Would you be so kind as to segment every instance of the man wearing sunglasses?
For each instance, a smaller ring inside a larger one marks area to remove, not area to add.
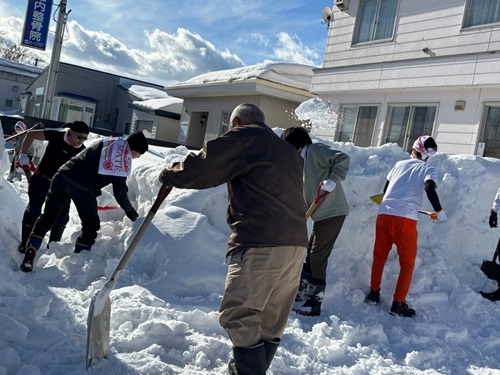
[[[101,189],[112,183],[114,198],[130,220],[135,221],[139,216],[130,201],[127,194],[128,190],[126,182],[131,172],[132,159],[138,158],[148,150],[147,140],[142,132],[138,131],[125,138],[121,137],[112,137],[97,141],[88,147],[82,152],[61,166],[53,178],[45,203],[43,212],[37,220],[28,241],[24,259],[19,268],[24,272],[31,272],[36,254],[40,247],[45,235],[55,224],[61,208],[67,206],[73,201],[82,224],[81,234],[76,240],[74,252],[79,253],[83,250],[89,251],[94,243],[100,226],[100,221],[97,206],[97,196],[101,195]],[[79,136],[77,131],[75,137]]]
[[[85,148],[83,144],[89,133],[89,127],[84,121],[74,121],[63,126],[64,130],[53,128],[48,128],[41,130],[31,130],[27,132],[24,140],[21,146],[19,158],[19,163],[26,168],[30,168],[30,160],[27,153],[34,140],[47,141],[47,146],[36,171],[30,179],[28,189],[28,204],[24,213],[22,223],[21,241],[17,251],[24,254],[26,250],[26,244],[34,225],[41,212],[47,194],[49,190],[52,178],[58,169],[72,157],[77,154]],[[51,231],[49,242],[53,241],[58,242],[61,238],[62,234],[69,219],[69,211],[70,205],[62,207],[59,215]]]

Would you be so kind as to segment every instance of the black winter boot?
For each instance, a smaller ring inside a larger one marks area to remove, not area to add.
[[[480,291],[481,296],[491,301],[499,301],[500,299],[500,288],[496,290],[496,291],[488,293],[486,292]]]
[[[20,266],[20,270],[24,272],[31,272],[33,269],[34,262],[37,252],[41,245],[43,238],[33,235],[31,235],[29,239],[25,254],[23,261]]]
[[[324,298],[325,290],[325,285],[317,285],[311,284],[310,287],[308,297],[306,301],[302,307],[296,310],[297,313],[302,315],[309,316],[319,316],[321,313],[321,305]]]
[[[380,294],[380,290],[374,290],[370,288],[370,290],[369,294],[365,297],[365,301],[366,303],[376,305],[374,304],[379,304],[381,299]]]
[[[233,353],[234,359],[231,359],[228,364],[228,370],[231,375],[266,375],[266,357],[264,345],[264,341],[251,347],[233,347]]]
[[[302,273],[298,291],[297,292],[292,310],[296,311],[302,307],[306,301],[309,293],[310,285],[310,279],[311,275],[309,273],[309,275]]]
[[[403,302],[397,301],[393,301],[392,306],[390,312],[393,315],[398,315],[402,317],[413,317],[416,313],[414,309],[410,308],[406,302],[407,301],[401,301]]]
[[[272,341],[264,340],[264,347],[266,359],[266,371],[268,370],[280,344],[280,339],[276,339]]]

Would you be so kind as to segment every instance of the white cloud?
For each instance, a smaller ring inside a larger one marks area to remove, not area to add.
[[[269,46],[270,42],[268,38],[264,35],[260,33],[252,33],[251,35],[251,39],[256,41],[259,45],[265,46]]]
[[[68,21],[62,50],[61,61],[94,69],[164,85],[174,82],[183,81],[200,74],[217,70],[224,70],[244,66],[243,61],[227,49],[220,50],[210,42],[204,39],[199,35],[181,27],[175,33],[171,34],[156,29],[144,32],[144,48],[130,48],[119,40],[105,32],[87,30],[75,21]],[[0,25],[0,31],[6,37],[18,43],[22,27],[22,20],[14,17],[9,17]],[[33,50],[47,62],[50,62],[50,50],[44,52]],[[48,46],[52,46],[53,35],[49,34]]]
[[[319,53],[315,50],[303,45],[302,41],[295,35],[291,35],[281,31],[277,36],[278,39],[277,46],[273,48],[274,56],[277,60],[281,61],[311,65],[318,65],[317,62],[320,58]]]
[[[164,12],[165,16],[161,22],[143,13],[137,14],[136,23],[130,19],[130,13],[140,13],[140,8],[126,1],[122,4],[114,2],[100,7],[110,17],[103,22],[101,13],[91,22],[86,18],[88,25],[70,18],[62,50],[61,61],[94,69],[164,85],[185,80],[204,73],[241,67],[246,65],[240,57],[244,55],[251,60],[250,64],[269,61],[297,63],[317,66],[321,64],[321,56],[317,51],[319,47],[307,45],[297,34],[280,31],[288,25],[269,22],[269,28],[262,29],[263,19],[276,18],[284,11],[279,6],[266,8],[259,0],[254,4],[237,1],[225,10],[214,13],[208,12],[209,8],[205,7],[204,16],[195,9],[190,9],[195,16],[196,25],[186,22],[186,14],[190,14],[187,4],[178,5],[184,15],[179,22],[169,22],[169,18],[173,17],[164,4],[153,1],[147,8],[156,14]],[[23,23],[22,17],[0,17],[0,33],[19,44]],[[47,65],[50,61],[53,32],[48,37],[48,51],[32,50],[33,54],[42,59]],[[80,13],[90,13],[95,7],[90,0],[89,3],[81,4]],[[246,29],[233,22],[239,20],[244,13],[247,24],[254,27]],[[214,21],[221,25],[230,25],[223,28],[224,37],[217,33]],[[205,25],[202,36],[192,28],[200,24]],[[172,24],[189,25],[172,30]],[[286,7],[295,7],[292,3]],[[50,29],[56,29],[54,23]],[[120,29],[116,30],[116,25],[120,25]],[[164,31],[168,25],[170,30]]]

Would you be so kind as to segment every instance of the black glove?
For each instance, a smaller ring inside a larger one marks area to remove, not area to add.
[[[497,226],[497,212],[496,212],[492,210],[490,211],[489,224],[490,228],[496,228]]]
[[[139,216],[135,209],[132,208],[131,210],[125,212],[128,218],[133,222],[137,220]]]

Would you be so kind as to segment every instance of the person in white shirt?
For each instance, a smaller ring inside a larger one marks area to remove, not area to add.
[[[384,190],[384,196],[379,208],[376,223],[376,229],[371,276],[370,293],[365,297],[365,302],[372,304],[378,304],[380,300],[381,281],[384,267],[393,244],[396,244],[400,266],[400,272],[393,297],[393,302],[390,310],[391,314],[406,317],[415,316],[415,310],[409,307],[405,300],[411,283],[417,251],[417,232],[418,212],[423,200],[424,190],[435,212],[427,213],[431,219],[437,221],[445,221],[447,217],[441,206],[436,190],[437,172],[436,168],[425,161],[437,152],[437,144],[431,136],[423,135],[414,142],[411,153],[411,159],[397,162],[387,176],[387,180]]]

